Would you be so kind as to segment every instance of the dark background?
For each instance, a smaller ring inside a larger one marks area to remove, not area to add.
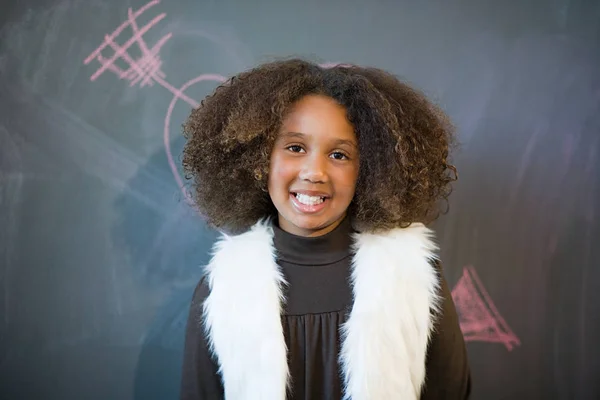
[[[466,336],[473,374],[475,399],[600,399],[600,294],[600,161],[600,1],[394,1],[162,0],[136,18],[139,29],[162,13],[167,14],[142,36],[149,49],[136,43],[125,50],[136,63],[129,76],[116,74],[130,65],[124,55],[94,80],[90,79],[102,64],[98,57],[84,62],[128,16],[128,9],[139,10],[147,0],[73,0],[37,1],[1,2],[0,19],[0,399],[176,399],[178,392],[184,328],[191,294],[216,236],[189,207],[171,168],[169,154],[178,168],[183,144],[180,127],[191,107],[217,85],[219,77],[200,81],[202,74],[230,75],[278,56],[302,56],[321,62],[343,62],[379,66],[397,74],[424,91],[450,114],[460,133],[461,147],[454,157],[460,176],[447,213],[435,224],[447,280],[454,289]],[[172,34],[152,59],[161,61],[160,70],[139,59],[168,34]],[[121,47],[133,35],[130,25],[114,41]],[[478,277],[477,294],[464,280]],[[116,49],[106,46],[101,55],[110,60]],[[490,297],[484,310],[476,299]],[[493,321],[486,315],[498,311]]]

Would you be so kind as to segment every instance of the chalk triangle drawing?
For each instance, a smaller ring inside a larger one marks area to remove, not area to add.
[[[478,341],[492,343],[502,343],[508,351],[512,350],[514,346],[520,345],[520,341],[507,324],[498,311],[479,278],[475,270],[472,266],[463,267],[463,273],[457,284],[452,290],[452,297],[455,303],[459,317],[460,326],[466,341]]]

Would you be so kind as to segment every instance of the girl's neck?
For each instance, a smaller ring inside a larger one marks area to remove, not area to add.
[[[281,229],[277,223],[273,224],[274,234],[274,244],[278,254],[279,259],[293,264],[311,266],[327,265],[338,261],[349,256],[351,252],[352,236],[353,231],[351,226],[350,219],[346,217],[332,230],[326,234],[314,237],[308,237],[295,235]]]

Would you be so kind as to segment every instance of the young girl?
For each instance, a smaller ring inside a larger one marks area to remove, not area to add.
[[[187,140],[183,162],[187,175],[194,179],[196,205],[212,226],[223,231],[204,276],[194,292],[186,333],[181,399],[273,400],[300,399],[322,400],[466,399],[470,392],[470,375],[465,345],[452,299],[440,268],[431,231],[424,224],[436,219],[438,201],[447,199],[455,171],[446,158],[454,133],[444,114],[422,95],[382,70],[352,66],[322,67],[298,59],[268,63],[236,76],[218,88],[195,109],[183,127]]]

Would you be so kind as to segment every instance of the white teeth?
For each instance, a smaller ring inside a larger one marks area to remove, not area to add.
[[[316,205],[321,203],[325,200],[321,197],[317,196],[310,196],[296,193],[296,197],[300,203],[307,205]]]

